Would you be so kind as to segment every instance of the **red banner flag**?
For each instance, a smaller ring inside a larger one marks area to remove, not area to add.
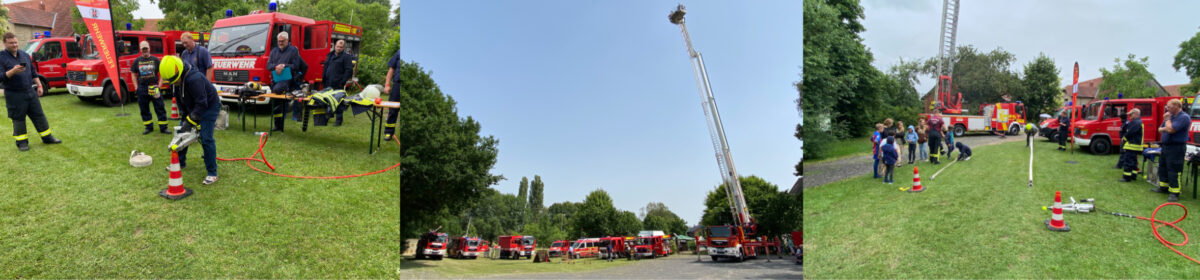
[[[112,22],[112,16],[108,0],[75,0],[75,2],[87,29],[92,38],[107,72],[109,77],[119,77],[119,75]],[[124,100],[121,94],[121,90],[116,90],[119,100]]]

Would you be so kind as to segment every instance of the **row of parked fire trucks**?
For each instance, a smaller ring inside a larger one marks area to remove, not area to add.
[[[622,237],[581,238],[573,241],[559,240],[552,242],[548,252],[550,257],[570,256],[576,258],[600,257],[607,258],[610,253],[619,258],[650,258],[666,256],[672,253],[671,247],[664,242],[670,237],[656,230],[653,234],[634,237]],[[488,252],[492,247],[488,241],[475,237],[460,237],[449,239],[447,234],[431,231],[422,235],[417,243],[416,258],[440,260],[445,257],[474,259]],[[532,258],[537,247],[536,239],[532,236],[512,235],[498,236],[496,257],[503,259]],[[608,252],[607,246],[612,243],[613,252]]]
[[[208,48],[213,64],[211,72],[205,74],[218,90],[227,91],[251,81],[271,85],[271,76],[265,66],[272,47],[277,45],[275,33],[288,32],[290,44],[298,48],[302,60],[309,66],[303,80],[321,89],[321,71],[326,55],[338,40],[346,40],[346,50],[353,54],[358,52],[363,31],[361,27],[325,20],[319,21],[269,10],[265,12],[257,11],[247,15],[233,16],[232,11],[226,11],[226,18],[215,21],[211,32],[163,31],[134,31],[126,24],[126,30],[115,31],[115,39],[119,77],[109,77],[90,36],[51,37],[47,34],[27,42],[22,49],[33,56],[44,89],[66,87],[70,93],[85,101],[98,100],[108,106],[115,106],[135,100],[132,91],[134,85],[130,75],[131,63],[141,54],[137,47],[140,42],[149,42],[151,55],[161,58],[167,55],[179,55],[184,49],[181,38],[187,32],[197,44]],[[267,98],[252,100],[252,104],[266,104]],[[223,102],[236,102],[236,100],[222,97]]]
[[[1130,110],[1137,108],[1141,113],[1140,117],[1144,126],[1143,144],[1148,146],[1158,143],[1160,134],[1154,129],[1161,125],[1167,102],[1171,100],[1180,99],[1185,105],[1185,112],[1192,116],[1193,121],[1189,127],[1188,152],[1195,152],[1200,145],[1197,141],[1200,128],[1200,108],[1194,101],[1196,97],[1165,96],[1167,97],[1143,98],[1113,99],[1098,100],[1082,106],[1068,106],[1061,108],[1052,116],[1043,116],[1044,120],[1039,125],[1039,134],[1046,137],[1052,141],[1058,139],[1060,125],[1058,118],[1064,115],[1069,116],[1077,110],[1079,114],[1070,127],[1072,133],[1069,137],[1075,145],[1085,148],[1095,154],[1105,154],[1117,151],[1123,144],[1119,135],[1120,128],[1123,119]]]

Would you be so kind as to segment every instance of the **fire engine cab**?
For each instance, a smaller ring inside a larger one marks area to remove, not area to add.
[[[115,46],[117,55],[119,78],[117,83],[113,83],[113,78],[108,74],[90,35],[83,37],[81,45],[86,46],[84,58],[68,63],[66,67],[67,85],[69,93],[85,101],[99,99],[107,106],[117,106],[125,102],[136,100],[133,89],[135,81],[131,80],[131,65],[134,59],[141,55],[137,45],[144,41],[149,43],[151,55],[160,59],[166,55],[174,55],[183,50],[181,44],[171,43],[178,41],[180,36],[187,31],[175,31],[157,32],[124,30],[116,32]],[[121,91],[120,95],[124,100],[117,95],[117,90]],[[195,38],[202,38],[198,34]]]
[[[1161,123],[1166,104],[1169,100],[1182,98],[1166,96],[1151,98],[1103,100],[1091,102],[1081,109],[1082,117],[1071,124],[1074,134],[1073,139],[1078,146],[1088,146],[1090,151],[1095,154],[1105,154],[1122,145],[1119,133],[1122,121],[1127,112],[1135,108],[1139,109],[1143,126],[1143,144],[1159,142],[1159,134],[1156,130]]]
[[[307,70],[303,75],[303,80],[319,88],[325,56],[333,49],[336,40],[346,40],[346,50],[353,54],[358,54],[362,33],[361,27],[330,21],[316,21],[312,19],[278,12],[254,13],[247,15],[232,17],[232,11],[227,11],[226,15],[231,17],[218,20],[214,23],[209,50],[213,60],[213,75],[208,77],[218,91],[231,92],[250,80],[266,85],[272,84],[271,75],[266,66],[272,49],[276,49],[278,34],[282,32],[288,32],[290,44],[297,48],[302,59],[308,65]],[[248,101],[252,104],[268,104],[268,99],[263,97]],[[235,98],[220,97],[223,102],[238,102]],[[262,92],[269,91],[268,85]]]
[[[83,51],[79,44],[74,37],[52,37],[48,36],[50,32],[46,31],[43,36],[28,41],[21,49],[32,56],[30,57],[36,62],[38,75],[42,82],[40,86],[45,89],[65,87],[67,79],[67,72],[66,68],[67,64],[83,57]]]
[[[1023,125],[1025,124],[1025,108],[1022,102],[1008,102],[984,104],[980,104],[980,111],[983,115],[949,114],[942,114],[943,121],[947,126],[949,132],[953,132],[955,137],[959,137],[968,132],[999,132],[1011,135],[1016,135],[1020,133]],[[919,119],[926,120],[933,114],[921,114]]]

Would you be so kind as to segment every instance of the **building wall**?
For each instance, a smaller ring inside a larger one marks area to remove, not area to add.
[[[8,28],[9,31],[14,33],[22,45],[26,42],[33,39],[33,32],[38,32],[39,34],[50,30],[49,28],[32,26],[17,24],[12,24],[10,21]]]

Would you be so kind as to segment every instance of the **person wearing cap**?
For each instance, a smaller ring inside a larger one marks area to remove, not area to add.
[[[356,58],[345,50],[345,40],[338,40],[333,49],[325,58],[322,80],[326,89],[330,89],[343,90],[348,80],[352,77]],[[341,126],[343,119],[343,110],[336,110],[335,117],[334,126]]]
[[[400,100],[401,91],[400,87],[392,87],[393,83],[399,83],[401,79],[400,74],[398,71],[404,62],[400,58],[400,52],[398,49],[388,63],[389,70],[386,75],[384,91],[389,93],[389,101],[394,101],[399,102]],[[384,140],[389,141],[392,139],[396,129],[399,113],[399,108],[389,108],[388,115],[384,125]]]
[[[39,87],[40,82],[37,76],[37,68],[28,53],[19,49],[18,41],[14,33],[8,32],[3,35],[3,41],[5,49],[0,56],[0,70],[4,70],[0,75],[0,85],[3,85],[8,117],[12,120],[13,128],[13,136],[19,151],[29,151],[26,121],[26,117],[32,120],[44,144],[57,144],[62,142],[52,135],[48,122],[40,103],[39,97],[43,95],[45,89]]]
[[[151,55],[151,49],[148,41],[142,41],[139,45],[141,55],[132,62],[132,68],[130,74],[135,83],[135,87],[142,123],[145,128],[142,134],[148,134],[154,131],[154,123],[149,106],[153,104],[154,113],[158,116],[157,124],[161,133],[166,134],[172,133],[167,129],[168,121],[168,117],[164,108],[164,102],[162,96],[159,92],[158,87],[160,80],[158,72],[158,66],[161,60]]]
[[[181,121],[181,131],[198,130],[203,151],[203,157],[207,174],[202,184],[208,185],[216,182],[218,178],[215,141],[213,134],[216,119],[220,111],[219,101],[215,87],[199,71],[195,66],[184,62],[178,56],[168,55],[163,58],[159,66],[160,73],[162,80],[173,88],[177,97],[180,112],[184,117]],[[186,156],[189,147],[184,147],[178,151],[180,168],[186,168]]]
[[[303,82],[303,74],[306,70],[307,66],[298,53],[298,49],[289,43],[289,36],[287,32],[279,32],[276,38],[277,47],[270,50],[266,70],[270,71],[272,76],[272,83],[271,90],[273,93],[282,94],[298,89],[299,85]],[[288,106],[287,101],[272,101],[277,104],[273,105],[274,131],[283,131],[284,119],[284,115]],[[290,102],[293,109],[293,120],[300,121],[298,114],[303,105],[299,102]]]

